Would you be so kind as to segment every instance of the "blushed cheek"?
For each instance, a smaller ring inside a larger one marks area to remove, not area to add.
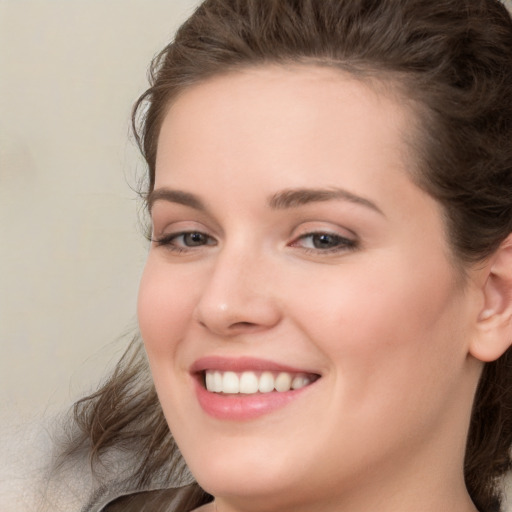
[[[456,313],[453,309],[456,298],[456,291],[448,276],[442,276],[440,281],[428,277],[406,272],[406,262],[401,262],[396,271],[392,265],[362,274],[355,271],[343,276],[336,287],[326,282],[318,301],[309,300],[307,310],[299,303],[293,309],[302,313],[297,316],[303,328],[326,354],[337,361],[350,372],[357,368],[365,371],[382,366],[390,358],[415,361],[421,353],[425,356],[445,344],[445,338]],[[305,295],[311,298],[319,295],[318,290],[303,290]],[[443,271],[438,266],[438,275]]]
[[[180,296],[179,288],[169,283],[162,274],[148,264],[145,269],[140,283],[137,306],[138,321],[140,330],[148,355],[155,353],[161,354],[172,352],[175,344],[175,340],[179,338],[183,323],[188,316],[185,297]]]

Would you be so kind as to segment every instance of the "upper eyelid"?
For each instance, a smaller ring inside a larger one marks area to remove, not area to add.
[[[195,233],[203,235],[207,238],[212,240],[216,240],[216,238],[210,234],[204,231],[191,229],[186,230],[182,230],[165,233],[157,237],[153,236],[152,239],[154,241],[177,238],[177,237]]]
[[[319,234],[323,234],[323,233],[341,237],[341,238],[359,240],[359,237],[356,232],[349,228],[343,226],[327,223],[330,225],[326,227],[325,223],[313,221],[303,223],[293,230],[292,237],[297,238],[304,236]],[[309,225],[313,223],[313,227]],[[322,224],[324,225],[317,225]]]
[[[159,233],[163,236],[167,234],[167,232],[181,234],[179,233],[194,232],[198,232],[206,234],[210,236],[217,236],[213,234],[216,231],[207,226],[202,220],[184,219],[178,219],[168,218],[165,216],[157,217],[151,216],[151,227],[152,233]]]
[[[175,231],[179,233],[197,231],[208,235],[217,238],[222,234],[222,229],[214,220],[201,214],[192,217],[169,214],[161,211],[155,215],[152,211],[150,218],[151,233],[160,233],[164,235],[166,231],[173,232]]]
[[[347,235],[339,233],[335,231],[327,230],[311,230],[313,231],[308,231],[300,234],[295,237],[295,239],[306,238],[304,237],[319,235],[327,235],[336,237],[341,239],[350,240],[358,238],[354,235]]]
[[[212,233],[218,234],[222,232],[221,226],[217,221],[214,216],[209,214],[207,210],[191,208],[195,210],[192,215],[187,214],[183,216],[182,207],[186,208],[190,212],[190,205],[182,206],[181,202],[168,202],[164,200],[157,200],[149,212],[149,216],[153,230],[157,226],[162,226],[162,232],[168,226],[185,223],[200,226],[197,231]],[[168,206],[177,206],[179,210],[165,208],[166,204]],[[194,227],[189,230],[194,230]]]
[[[311,237],[322,235],[326,235],[331,236],[338,239],[342,241],[346,241],[354,245],[359,243],[359,239],[356,237],[351,237],[340,234],[335,232],[318,230],[319,231],[313,231],[307,232],[297,236],[292,240],[292,244],[299,240]]]

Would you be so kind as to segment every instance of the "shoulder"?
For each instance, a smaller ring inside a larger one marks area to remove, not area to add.
[[[114,449],[103,458],[103,464],[93,469],[90,464],[88,451],[71,457],[59,458],[62,436],[66,435],[58,418],[51,419],[25,420],[20,419],[0,426],[0,511],[6,512],[101,512],[109,504],[122,497],[175,487],[173,491],[177,499],[184,494],[178,490],[186,487],[194,481],[188,472],[182,472],[179,478],[174,478],[164,471],[157,474],[143,487],[137,483],[133,470],[135,466],[130,453]]]
[[[60,489],[53,488],[49,479],[49,470],[53,449],[53,441],[49,425],[44,419],[32,420],[17,418],[9,423],[0,425],[0,507],[3,512],[18,512],[22,510],[28,512],[54,512],[79,510],[84,495],[87,491],[83,485],[74,487],[70,484],[74,478],[69,474]]]

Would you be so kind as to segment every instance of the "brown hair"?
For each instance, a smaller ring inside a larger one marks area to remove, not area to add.
[[[364,80],[368,77],[394,84],[415,106],[420,128],[411,140],[419,166],[412,174],[417,183],[443,205],[449,239],[458,262],[476,262],[490,255],[512,231],[512,19],[502,3],[495,0],[205,0],[177,33],[175,39],[154,59],[150,72],[150,86],[134,107],[134,132],[149,169],[148,190],[153,189],[158,136],[168,106],[185,88],[219,74],[249,66],[286,63],[311,63],[340,69]],[[145,381],[149,372],[139,341],[135,341],[133,360],[126,356],[110,380],[95,394],[75,404],[75,415],[82,432],[81,441],[90,443],[93,455],[100,458],[105,450],[124,442],[140,454],[140,465],[135,471],[137,485],[143,485],[156,472],[168,466],[171,479],[176,450],[151,384]],[[464,467],[467,489],[480,511],[500,510],[499,478],[512,466],[509,451],[512,441],[512,352],[510,348],[499,360],[485,365],[474,403]],[[210,497],[200,496],[199,503]]]

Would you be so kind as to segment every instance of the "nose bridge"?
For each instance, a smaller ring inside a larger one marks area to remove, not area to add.
[[[215,257],[210,274],[207,279],[197,306],[197,316],[200,323],[213,332],[224,335],[236,334],[242,330],[268,328],[279,321],[279,313],[268,278],[271,273],[272,262],[269,257],[264,255],[262,251],[243,243],[233,244],[221,248]]]

